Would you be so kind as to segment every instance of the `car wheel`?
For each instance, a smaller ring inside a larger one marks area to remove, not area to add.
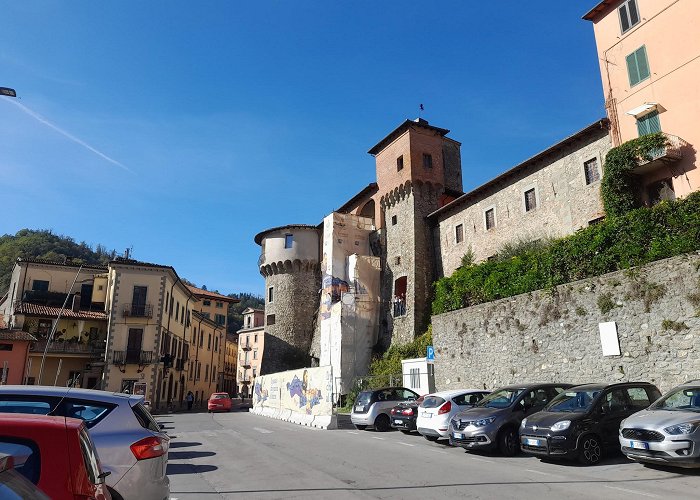
[[[357,425],[356,423],[355,427],[356,429],[361,430],[366,430],[367,426],[368,425]]]
[[[114,500],[123,500],[123,497],[117,493],[114,489],[108,486],[107,485],[107,489],[110,494],[111,498]]]
[[[498,444],[499,450],[503,456],[513,456],[517,454],[518,450],[518,435],[514,428],[507,428],[502,430],[499,434],[498,439]]]
[[[389,430],[390,426],[390,421],[388,416],[384,414],[381,414],[376,417],[374,425],[375,429],[379,432],[385,432]]]
[[[435,436],[424,435],[423,437],[427,440],[433,442],[434,442],[438,440],[438,438],[439,437]]]
[[[600,441],[598,437],[594,435],[587,435],[582,438],[579,445],[580,448],[579,453],[579,462],[584,465],[594,465],[601,461],[602,455],[602,449]]]

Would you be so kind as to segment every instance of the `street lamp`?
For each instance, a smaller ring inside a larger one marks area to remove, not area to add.
[[[5,87],[0,87],[0,95],[2,95],[10,97],[17,97],[16,92],[14,89]]]

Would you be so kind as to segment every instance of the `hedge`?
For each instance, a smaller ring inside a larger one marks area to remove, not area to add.
[[[489,261],[474,265],[460,267],[449,277],[445,277],[434,283],[435,298],[432,305],[432,314],[438,314],[478,304],[567,283],[578,280],[644,264],[661,259],[700,250],[700,191],[680,200],[664,201],[653,207],[629,210],[619,216],[606,218],[602,222],[579,231],[567,237],[555,240],[541,248],[530,249],[505,260]]]

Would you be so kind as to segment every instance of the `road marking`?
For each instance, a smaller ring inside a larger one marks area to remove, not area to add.
[[[473,457],[469,457],[470,459],[483,462],[490,463],[494,463],[493,461],[485,459],[475,457],[471,456]]]
[[[373,439],[382,440],[384,440],[384,438],[380,437],[372,436]]]
[[[544,475],[552,475],[552,474],[536,470],[529,469],[525,469],[525,471],[534,473]]]
[[[399,444],[411,447],[416,446],[413,444],[411,444],[403,442],[399,442],[398,444]]]
[[[346,431],[347,433],[356,435],[360,433],[353,431]]]
[[[653,494],[647,493],[641,491],[623,488],[619,487],[604,485],[605,488],[621,491],[632,494],[637,495],[654,498],[661,498],[658,496]]]
[[[253,431],[254,430],[260,433],[264,434],[268,434],[274,432],[266,429],[255,427],[253,427]]]
[[[447,454],[445,451],[437,450],[433,449],[432,451],[436,452],[434,453]]]

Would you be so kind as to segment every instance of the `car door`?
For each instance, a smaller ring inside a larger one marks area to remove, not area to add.
[[[604,392],[599,400],[597,407],[597,411],[599,423],[597,427],[604,446],[614,447],[618,445],[618,432],[621,421],[635,411],[630,411],[631,407],[627,394],[627,388],[615,388]]]

